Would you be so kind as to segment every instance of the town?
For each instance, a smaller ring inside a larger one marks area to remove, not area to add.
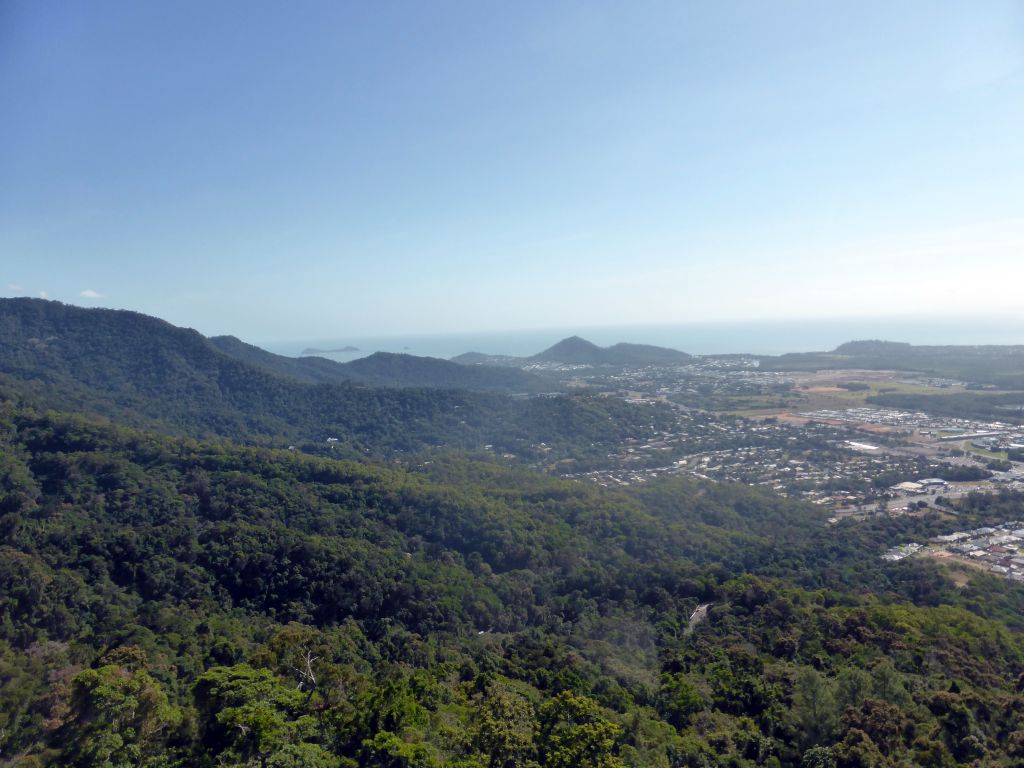
[[[763,487],[790,498],[798,498],[831,510],[831,523],[849,517],[860,519],[876,515],[920,514],[927,509],[944,509],[944,502],[971,493],[1024,488],[1024,463],[1010,460],[1024,450],[1024,426],[884,407],[865,402],[868,394],[893,388],[902,391],[957,391],[966,388],[963,381],[898,372],[849,370],[801,373],[762,371],[752,355],[695,357],[689,365],[616,368],[577,365],[545,367],[573,388],[594,390],[642,406],[671,409],[673,426],[647,439],[628,439],[601,460],[563,462],[543,467],[560,475],[608,486],[627,486],[667,476],[687,475],[713,481],[738,482]]]
[[[988,526],[937,536],[927,545],[914,542],[893,547],[881,555],[884,560],[897,561],[914,556],[926,556],[956,562],[970,567],[983,569],[1016,581],[1024,582],[1024,530],[1024,521],[1016,520],[993,526]]]

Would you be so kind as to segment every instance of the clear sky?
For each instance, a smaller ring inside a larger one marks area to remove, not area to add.
[[[1024,315],[1024,3],[1018,1],[748,2],[530,2],[206,2],[3,0],[0,9],[0,295],[44,295],[66,302],[137,309],[209,333],[232,333],[255,341],[379,334],[780,318],[952,313]]]

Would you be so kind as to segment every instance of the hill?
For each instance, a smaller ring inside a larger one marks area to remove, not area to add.
[[[858,340],[844,343],[835,348],[832,353],[836,355],[854,356],[859,355],[863,356],[874,355],[880,356],[912,353],[914,348],[911,344],[903,342],[896,342],[880,340]]]
[[[346,363],[341,363],[320,357],[305,355],[295,358],[274,354],[253,345],[247,344],[232,336],[210,337],[209,342],[226,355],[255,367],[305,383],[315,384],[353,382],[382,387],[412,387],[531,393],[551,391],[558,388],[557,384],[545,380],[538,376],[518,370],[502,370],[489,367],[469,367],[441,359],[380,352]]]
[[[348,383],[310,384],[295,380],[292,375],[326,378],[334,374],[336,363],[281,358],[233,340],[219,340],[238,357],[227,354],[197,332],[133,312],[81,308],[35,299],[0,299],[0,387],[8,394],[45,407],[97,414],[130,425],[195,436],[213,436],[277,444],[320,443],[333,436],[360,453],[384,453],[434,447],[478,448],[490,443],[497,449],[529,454],[541,442],[550,450],[572,445],[601,447],[631,435],[641,436],[653,430],[651,413],[599,398],[567,397],[515,400],[497,394],[433,388],[391,389]],[[441,367],[468,375],[487,376],[451,363]]]
[[[905,343],[873,340],[846,342],[830,352],[792,353],[774,357],[761,357],[760,366],[763,370],[794,371],[837,369],[858,369],[911,371],[955,379],[970,383],[985,384],[1008,389],[1024,389],[1024,346],[1018,345],[951,345],[945,346],[913,345]]]
[[[514,367],[521,367],[527,358],[505,355],[495,355],[477,352],[467,352],[451,358],[451,362],[467,366],[480,365]]]
[[[531,357],[531,361],[555,362],[560,363],[594,365],[602,364],[604,360],[604,350],[596,345],[578,336],[572,336],[558,342],[547,349]]]
[[[607,348],[600,347],[578,336],[572,336],[561,341],[546,350],[531,357],[529,361],[589,365],[602,365],[622,367],[637,367],[649,365],[681,365],[690,360],[691,356],[686,353],[666,348],[640,344],[619,343]]]
[[[662,347],[640,344],[620,343],[604,348],[598,346],[578,336],[571,336],[537,354],[526,358],[470,352],[454,357],[452,361],[464,365],[521,367],[537,363],[548,363],[574,365],[625,367],[664,366],[686,365],[693,357],[684,352]]]
[[[345,374],[342,364],[325,358],[305,355],[295,358],[275,354],[254,345],[248,344],[233,336],[218,336],[209,338],[209,342],[223,354],[254,367],[304,383],[313,384],[352,382],[352,377]]]
[[[392,353],[378,352],[367,357],[342,364],[343,370],[355,380],[378,386],[411,386],[530,393],[557,391],[561,385],[531,373],[513,369],[476,365],[466,365],[442,359]]]
[[[542,352],[529,357],[519,357],[470,352],[452,358],[452,362],[470,366],[507,367],[523,367],[538,363],[597,366],[630,367],[685,365],[693,359],[691,355],[674,349],[642,344],[618,343],[609,347],[602,348],[578,336],[573,336],[562,340]]]
[[[836,531],[820,528],[820,511],[743,487],[666,480],[635,491],[608,491],[450,455],[412,471],[134,432],[0,404],[0,715],[3,761],[17,766],[312,766],[316,768],[532,765],[539,768],[704,766],[1008,765],[1024,734],[1024,699],[1017,683],[1024,661],[1018,628],[1024,605],[1020,587],[979,574],[962,590],[926,561],[886,564],[876,554],[890,542],[939,530],[937,519],[889,519]],[[702,623],[688,627],[697,605],[710,606]],[[1000,516],[1019,508],[1020,498],[1006,498]]]
[[[612,365],[629,366],[662,365],[666,366],[677,365],[684,365],[693,358],[687,353],[673,349],[651,345],[627,343],[618,343],[605,349],[606,358]]]

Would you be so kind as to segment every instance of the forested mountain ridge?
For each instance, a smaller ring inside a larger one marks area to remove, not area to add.
[[[377,352],[368,356],[344,364],[344,369],[355,380],[378,386],[424,386],[457,389],[484,390],[523,393],[554,392],[562,388],[559,383],[522,370],[475,365],[463,365],[447,360],[396,353]]]
[[[523,393],[550,392],[559,388],[557,382],[545,380],[536,375],[515,369],[464,365],[441,359],[402,354],[379,352],[345,363],[337,362],[326,358],[306,355],[294,358],[274,354],[231,336],[210,337],[208,341],[225,354],[253,366],[309,384],[333,384],[351,382],[383,387],[410,387],[460,389]]]
[[[341,363],[322,357],[304,355],[296,358],[275,354],[230,335],[208,337],[208,342],[225,355],[254,367],[308,384],[317,384],[351,382],[351,378],[344,375]]]
[[[635,491],[606,491],[451,454],[407,470],[133,432],[74,417],[45,415],[7,403],[0,413],[0,760],[18,766],[398,766],[483,768],[487,766],[788,766],[1013,765],[1024,748],[1024,702],[1017,681],[1024,667],[1020,634],[997,617],[1023,614],[1020,587],[982,578],[959,590],[926,563],[885,564],[872,554],[880,544],[937,529],[928,519],[885,520],[837,533],[820,526],[820,511],[738,486],[665,481]],[[687,619],[698,603],[711,603],[707,620],[688,633]],[[963,516],[1006,511],[964,507]]]
[[[651,409],[639,410],[604,398],[566,397],[514,400],[498,394],[449,389],[392,389],[348,383],[307,384],[225,354],[199,333],[133,312],[79,308],[37,299],[4,299],[0,301],[0,386],[43,407],[98,414],[130,425],[202,437],[220,437],[277,444],[318,443],[335,436],[356,452],[378,454],[434,447],[480,448],[487,444],[519,454],[533,452],[538,444],[600,446],[634,435],[648,434],[660,417]]]

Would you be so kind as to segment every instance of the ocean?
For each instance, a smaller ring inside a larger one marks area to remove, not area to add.
[[[637,326],[614,326],[449,334],[366,337],[341,335],[259,345],[279,354],[297,357],[305,348],[336,349],[351,346],[358,350],[321,355],[344,363],[380,351],[449,359],[469,351],[500,355],[527,356],[540,352],[567,336],[577,335],[603,347],[623,341],[668,347],[699,355],[737,353],[773,355],[785,353],[830,350],[847,341],[865,339],[878,339],[928,345],[957,344],[1024,344],[1024,317],[1004,318],[902,318],[843,319]]]

